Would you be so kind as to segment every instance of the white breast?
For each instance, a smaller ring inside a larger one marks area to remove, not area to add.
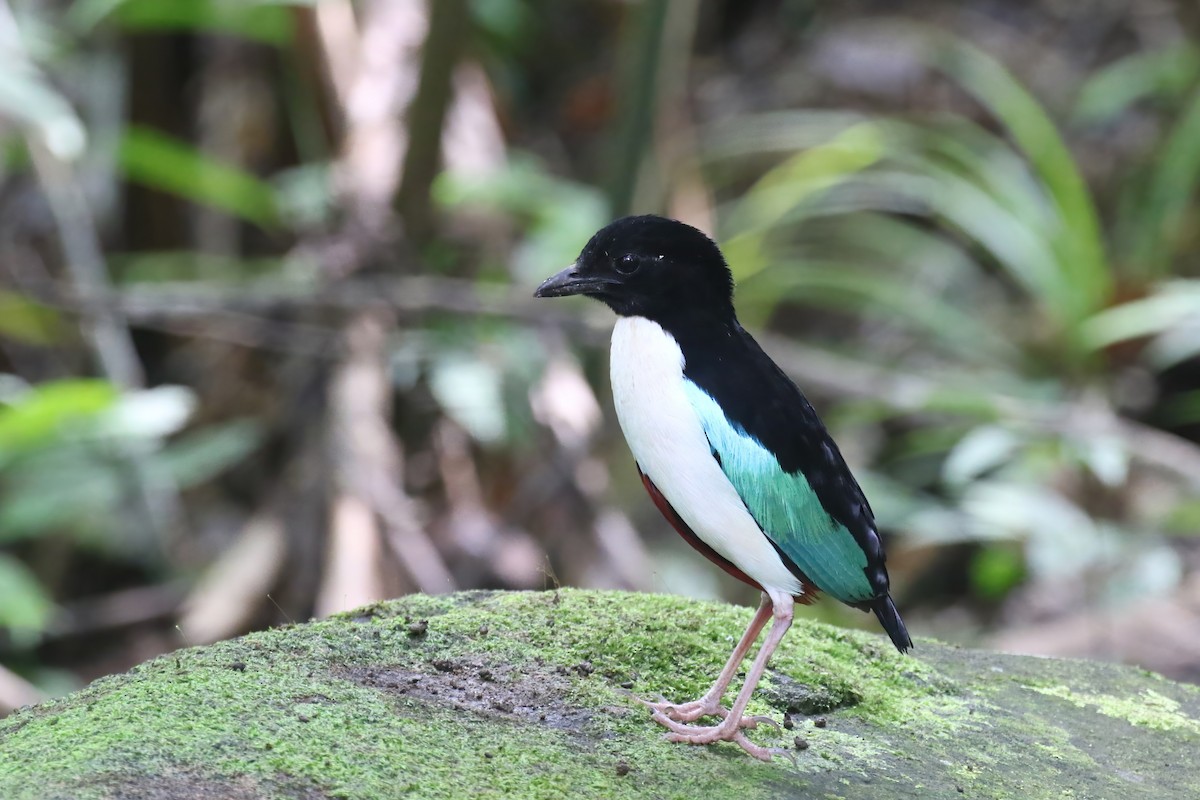
[[[786,567],[713,457],[702,427],[684,392],[683,355],[675,339],[655,322],[641,317],[621,317],[613,330],[609,372],[618,420],[637,463],[689,527],[707,544],[770,592],[799,595],[802,585]]]

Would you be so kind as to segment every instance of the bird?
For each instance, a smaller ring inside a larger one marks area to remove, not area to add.
[[[730,741],[765,762],[776,752],[750,741],[744,732],[769,719],[744,714],[755,688],[793,620],[794,604],[810,604],[821,593],[874,615],[901,654],[912,648],[911,638],[891,596],[883,543],[870,505],[840,451],[804,394],[737,321],[733,299],[735,281],[719,246],[702,231],[679,221],[651,214],[620,218],[594,233],[574,263],[545,280],[534,293],[538,299],[580,295],[600,301],[618,315],[611,337],[610,378],[616,414],[643,484],[656,508],[688,543],[724,571],[761,591],[759,607],[711,689],[694,702],[644,701],[671,741],[699,745]],[[768,622],[772,624],[731,706],[722,705],[731,682]],[[715,724],[692,724],[705,717],[717,717]]]

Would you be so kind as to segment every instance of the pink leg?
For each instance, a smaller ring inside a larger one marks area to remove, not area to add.
[[[750,648],[757,639],[770,616],[772,604],[768,595],[764,593],[757,611],[714,684],[700,699],[682,704],[676,704],[665,701],[656,703],[641,701],[654,711],[654,719],[674,730],[677,726],[668,724],[672,721],[679,723],[691,722],[703,716],[714,715],[725,718],[728,712],[720,703],[731,681]]]
[[[742,731],[743,724],[743,715],[751,697],[766,668],[769,659],[790,627],[793,617],[793,599],[785,595],[773,597],[774,621],[767,638],[756,657],[744,683],[726,717],[717,726],[703,727],[670,726],[672,731],[667,737],[670,741],[701,745],[724,741],[737,743],[750,754],[764,761],[771,761],[772,751],[750,742]]]

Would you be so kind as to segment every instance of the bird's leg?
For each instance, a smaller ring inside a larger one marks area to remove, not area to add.
[[[678,730],[673,726],[667,737],[670,741],[701,745],[724,741],[734,742],[755,757],[765,761],[771,760],[772,750],[749,742],[741,728],[754,725],[744,725],[743,714],[755,689],[765,670],[769,659],[790,627],[793,617],[793,600],[789,595],[772,596],[774,621],[767,638],[756,657],[744,683],[727,715],[720,724],[709,727],[694,727]]]
[[[705,716],[714,715],[725,718],[728,712],[720,703],[734,675],[771,615],[771,599],[763,592],[760,605],[749,625],[736,646],[713,686],[698,700],[677,704],[667,701],[657,702],[641,701],[654,712],[653,718],[673,730],[680,726],[668,724],[690,722]]]

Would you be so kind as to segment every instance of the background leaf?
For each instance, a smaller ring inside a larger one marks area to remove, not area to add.
[[[197,203],[217,208],[266,228],[273,228],[278,220],[274,191],[268,184],[243,171],[220,163],[204,155],[187,143],[148,128],[132,126],[124,132],[119,151],[119,164],[124,175],[131,181],[179,196]]]

